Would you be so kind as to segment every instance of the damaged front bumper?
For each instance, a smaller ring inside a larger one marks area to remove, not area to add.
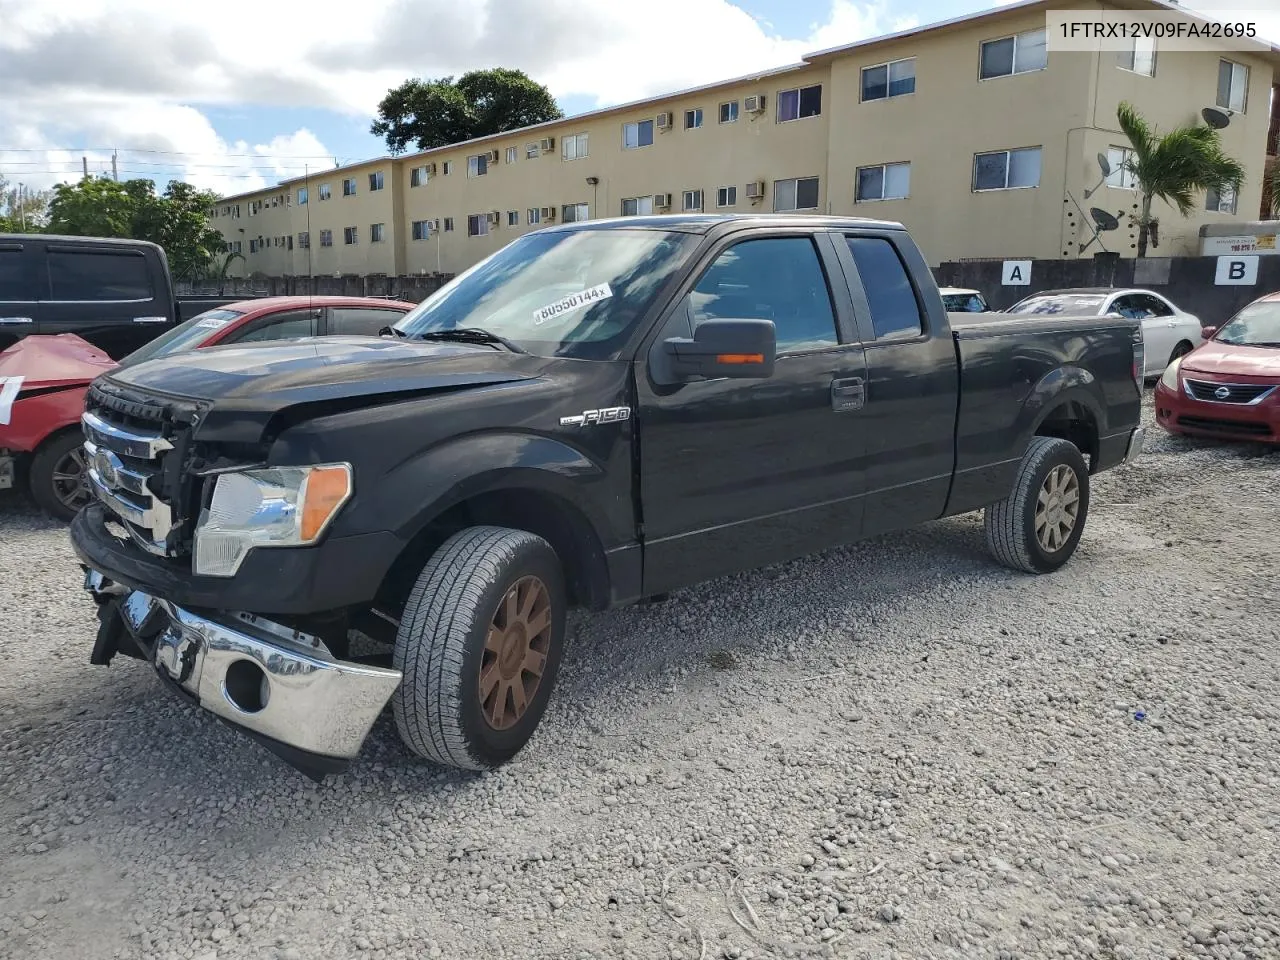
[[[200,706],[247,733],[302,772],[314,778],[342,770],[357,755],[371,727],[402,679],[399,671],[336,660],[319,639],[249,614],[197,614],[173,603],[117,584],[98,571],[86,567],[85,587],[99,605],[100,630],[92,661],[105,664],[116,651],[128,652],[152,663],[163,682],[197,701]]]

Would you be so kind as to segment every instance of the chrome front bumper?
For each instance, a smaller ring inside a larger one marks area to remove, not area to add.
[[[1142,451],[1145,439],[1145,428],[1140,426],[1134,429],[1129,441],[1125,456],[1124,463],[1130,463],[1140,455]]]
[[[85,588],[98,597],[120,597],[120,614],[131,634],[142,640],[160,676],[194,697],[202,708],[262,738],[303,753],[344,760],[356,757],[371,727],[402,679],[399,671],[338,661],[319,640],[249,615],[225,615],[226,623],[200,616],[167,601],[121,587],[94,570],[86,575]]]

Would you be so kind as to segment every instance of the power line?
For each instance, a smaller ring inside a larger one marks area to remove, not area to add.
[[[77,147],[55,146],[37,148],[0,146],[0,153],[10,152],[21,153],[39,153],[62,152],[79,154],[84,153],[110,153],[116,150],[125,153],[137,153],[173,156],[208,156],[208,152],[200,153],[188,151],[171,151],[142,148],[90,147]],[[332,154],[308,155],[289,154],[279,156],[284,159],[308,160],[313,159],[333,160]],[[278,156],[258,153],[246,154],[218,153],[219,157],[244,158],[254,158],[261,159],[265,156]]]

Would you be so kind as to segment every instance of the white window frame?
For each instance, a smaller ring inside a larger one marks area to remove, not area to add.
[[[385,180],[384,171],[374,171],[369,174],[370,192],[376,192],[385,188]]]
[[[357,191],[356,181],[355,178],[344,178],[343,183],[343,197],[356,195]]]
[[[1235,215],[1238,207],[1238,192],[1232,188],[1228,187],[1220,192],[1211,189],[1206,191],[1206,211],[1231,215]],[[1216,206],[1210,204],[1215,196],[1218,202]],[[1223,203],[1225,197],[1230,197],[1230,204]]]
[[[644,195],[639,197],[627,198],[623,198],[621,205],[621,215],[625,217],[636,216],[647,216],[653,214],[653,195]],[[628,203],[634,205],[633,212],[627,213],[627,207]]]
[[[309,188],[307,187],[297,188],[298,202],[298,206],[305,205],[309,202]]]
[[[1127,72],[1146,77],[1154,77],[1156,69],[1156,44],[1154,38],[1144,38],[1140,37],[1134,39],[1131,49],[1120,54],[1120,61],[1118,68]],[[1139,63],[1145,63],[1149,69],[1139,69]],[[1127,57],[1128,63],[1124,63]]]
[[[911,165],[910,161],[899,161],[880,164],[869,164],[856,168],[854,183],[854,197],[855,203],[864,203],[885,202],[910,198],[910,183]],[[880,169],[881,175],[882,194],[878,197],[859,197],[858,193],[862,170]],[[900,168],[905,167],[907,171],[907,192],[902,194],[885,195],[885,190],[889,181],[889,168]]]
[[[859,76],[859,95],[861,103],[870,103],[896,99],[903,97],[915,95],[915,80],[917,79],[914,65],[917,57],[908,57],[866,66],[861,69]],[[912,90],[907,93],[891,93],[893,80],[892,71],[894,66],[905,63],[913,63],[913,69],[912,75],[913,83]],[[865,97],[865,76],[867,72],[883,68],[886,74],[885,97]]]
[[[525,145],[525,155],[526,159],[532,159],[537,158],[540,154],[540,145],[536,142],[530,142]]]
[[[704,194],[702,189],[689,189],[682,192],[682,212],[701,212],[704,208]]]
[[[654,118],[647,118],[636,121],[622,123],[622,150],[629,150],[642,149],[653,145],[656,139],[656,124]],[[649,143],[640,143],[640,129],[646,122],[649,126]],[[636,129],[636,144],[628,145],[628,131],[631,127]]]
[[[318,188],[318,200],[322,201],[331,199],[331,185],[328,183],[321,183]]]
[[[309,231],[302,231],[298,233],[297,244],[299,249],[310,249],[310,240]]]
[[[784,178],[773,181],[773,212],[802,212],[819,209],[821,199],[820,177],[816,176]],[[798,207],[798,188],[800,182],[812,180],[818,183],[818,197],[813,207]],[[778,188],[779,184],[786,184],[788,183],[794,184],[793,193],[796,199],[797,206],[783,209],[777,206]]]
[[[370,229],[370,243],[376,243],[385,242],[385,223],[380,222],[371,224]]]
[[[1250,66],[1224,57],[1219,59],[1219,75],[1223,64],[1229,64],[1231,68],[1231,76],[1228,84],[1227,103],[1223,103],[1217,99],[1217,93],[1215,93],[1215,103],[1221,108],[1242,114],[1247,111],[1248,101],[1248,90],[1251,78]],[[1243,80],[1240,92],[1240,107],[1232,106],[1233,99],[1232,94],[1236,85],[1236,79],[1242,72]]]
[[[1022,31],[1017,34],[988,39],[980,42],[979,47],[979,81],[993,80],[1047,70],[1048,63],[1047,36],[1047,28],[1041,27],[1030,30]],[[984,77],[982,73],[983,51],[987,45],[1003,42],[1010,39],[1014,40],[1014,52],[1011,72],[991,75]],[[1018,54],[1022,39],[1035,34],[1041,34],[1046,41],[1045,50],[1045,63],[1040,66],[1023,69],[1019,69]]]
[[[685,121],[684,126],[685,129],[698,129],[702,127],[704,120],[702,107],[692,108],[684,110]]]
[[[509,164],[517,162],[518,158],[518,148],[515,146],[509,146],[505,148],[505,162]]]
[[[587,132],[561,136],[562,161],[568,162],[589,157],[589,136]]]
[[[467,230],[468,238],[488,236],[489,231],[488,215],[484,213],[478,214],[471,214],[467,216]]]
[[[1043,145],[1018,148],[1010,148],[1001,150],[983,151],[974,155],[973,165],[971,169],[971,193],[981,193],[1013,190],[1038,189],[1043,178]],[[1012,154],[1027,151],[1036,151],[1039,155],[1041,164],[1036,184],[1008,186]],[[1001,187],[987,187],[979,188],[976,184],[977,157],[988,156],[993,156],[998,154],[1005,154],[1005,185]]]
[[[358,245],[358,227],[352,226],[344,227],[344,245]]]
[[[561,211],[561,222],[565,223],[572,222],[584,222],[590,219],[589,203],[584,203],[563,204]],[[574,211],[574,216],[570,217],[567,212],[572,208]],[[580,217],[577,214],[584,211],[585,215]]]
[[[454,218],[450,217],[445,217],[443,220],[443,232],[454,232]]]
[[[822,116],[822,83],[816,83],[777,91],[775,98],[775,122],[780,123],[788,123]],[[800,114],[802,96],[806,90],[818,89],[819,108],[816,113],[805,115]],[[784,119],[781,115],[781,111],[784,97],[791,93],[796,93],[796,104],[797,116]]]
[[[425,185],[430,179],[427,165],[421,165],[410,170],[410,188],[415,188]]]
[[[735,99],[729,101],[725,101],[718,104],[717,113],[718,122],[722,124],[736,123],[740,116],[739,101]],[[724,115],[727,106],[731,115],[726,119]]]
[[[717,187],[717,208],[723,208],[732,207],[737,205],[737,186],[735,185]]]
[[[411,237],[412,241],[420,241],[429,239],[430,235],[430,220],[411,221]]]
[[[467,157],[467,178],[475,178],[487,175],[488,171],[489,153],[487,152],[480,154]]]
[[[1107,186],[1115,189],[1134,190],[1138,188],[1137,180],[1133,173],[1124,167],[1125,162],[1133,157],[1135,153],[1133,148],[1113,145],[1108,147],[1106,155],[1112,171],[1104,181]]]
[[[332,230],[328,229],[320,229],[320,247],[324,248],[333,246],[333,237]]]
[[[507,220],[507,226],[518,226],[520,222],[519,210],[509,210],[506,212]]]
[[[536,225],[541,223],[541,209],[536,207],[534,208],[527,208],[526,216],[526,220],[529,225]]]
[[[447,160],[442,162],[441,166],[442,170],[442,175],[450,175],[452,171],[452,161]]]

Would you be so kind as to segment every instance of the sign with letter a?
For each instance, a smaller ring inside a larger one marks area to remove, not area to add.
[[[1002,269],[1002,285],[1026,286],[1030,284],[1032,260],[1021,260],[1019,261],[1004,261]]]
[[[1257,281],[1259,256],[1252,256],[1219,256],[1217,260],[1215,278],[1215,285],[1255,285]]]

